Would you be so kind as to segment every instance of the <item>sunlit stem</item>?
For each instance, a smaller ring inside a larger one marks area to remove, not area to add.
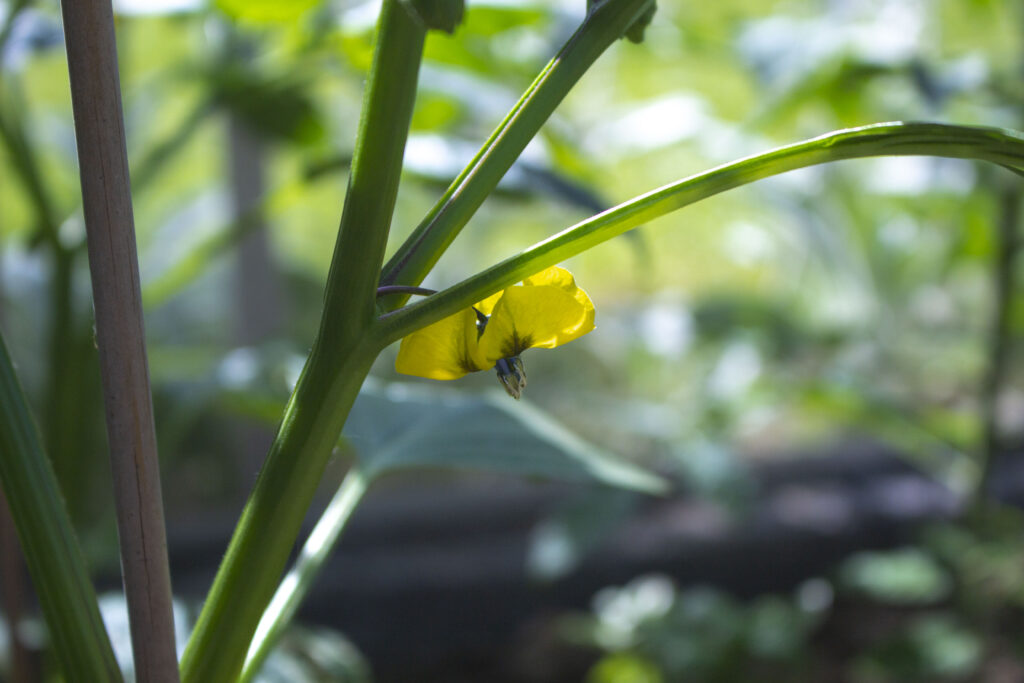
[[[635,227],[711,196],[769,177],[801,168],[835,161],[876,156],[935,156],[981,160],[1018,169],[1024,168],[1024,136],[1017,132],[1000,129],[925,123],[884,123],[836,132],[733,162],[684,179],[628,201],[569,228],[554,236],[439,293],[386,315],[382,319],[384,341],[395,341],[418,329],[457,312],[531,275],[600,244]]]
[[[606,0],[594,6],[579,28],[540,74],[463,171],[458,176],[419,225],[384,266],[380,281],[384,286],[402,282],[419,284],[487,197],[575,84],[600,56],[651,4],[651,0]],[[385,307],[392,310],[403,304],[408,297],[395,296],[385,300]]]
[[[400,0],[385,0],[381,9],[373,61],[367,83],[347,194],[325,294],[324,310],[317,339],[287,407],[273,445],[241,517],[182,660],[182,675],[186,683],[233,681],[240,674],[256,628],[277,587],[307,511],[356,395],[382,345],[376,331],[376,289],[393,211],[416,89],[426,30]]]

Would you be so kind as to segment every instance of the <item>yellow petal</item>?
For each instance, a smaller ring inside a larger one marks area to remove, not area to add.
[[[557,266],[553,266],[523,280],[523,286],[536,285],[547,285],[556,286],[572,294],[577,301],[584,307],[586,318],[582,326],[586,330],[575,336],[581,336],[594,328],[595,311],[593,303],[585,291],[576,285],[573,275],[567,270]]]
[[[497,302],[480,340],[475,362],[479,365],[491,366],[500,359],[517,355],[527,348],[536,347],[552,348],[581,336],[593,329],[593,306],[588,297],[585,306],[572,292],[557,284],[531,285],[524,281],[523,285],[508,288]]]
[[[494,365],[480,366],[473,361],[477,354],[478,336],[475,313],[470,308],[410,334],[402,340],[395,367],[399,373],[441,380],[451,380],[477,370],[487,369]]]
[[[522,284],[529,286],[550,285],[562,288],[567,291],[571,291],[577,288],[572,275],[568,270],[557,266],[553,266],[546,269],[524,279]]]

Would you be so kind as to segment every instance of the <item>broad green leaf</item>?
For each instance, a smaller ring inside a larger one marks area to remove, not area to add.
[[[415,385],[395,384],[384,386],[368,382],[351,410],[344,434],[357,449],[364,470],[371,478],[390,471],[419,467],[494,471],[532,477],[540,477],[577,482],[593,481],[607,485],[654,493],[666,491],[667,483],[659,477],[588,443],[543,412],[526,403],[516,402],[497,392],[480,396],[468,396],[454,392],[423,389]]]

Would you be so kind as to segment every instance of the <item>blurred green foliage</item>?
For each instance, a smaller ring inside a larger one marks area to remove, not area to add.
[[[658,576],[640,577],[624,587],[606,589],[594,597],[594,617],[570,617],[563,623],[567,636],[577,642],[588,643],[609,651],[590,671],[587,683],[617,683],[621,681],[681,681],[722,682],[757,679],[768,680],[799,680],[799,674],[805,663],[809,632],[820,622],[827,606],[785,597],[767,596],[745,605],[714,589],[698,587],[679,592],[667,578]]]
[[[978,478],[980,378],[986,367],[1001,192],[1021,197],[1005,173],[953,160],[868,160],[806,170],[701,203],[628,237],[574,259],[573,270],[598,306],[598,330],[573,346],[529,360],[533,405],[610,450],[659,467],[739,510],[751,489],[742,471],[748,461],[852,435],[882,438],[957,492],[967,492]],[[120,14],[118,35],[159,435],[171,515],[194,506],[236,509],[255,467],[249,443],[230,430],[276,418],[316,329],[371,48],[373,3],[216,0]],[[717,163],[845,126],[902,118],[1021,127],[1024,14],[1018,4],[996,0],[873,0],[859,3],[662,0],[640,46],[622,40],[582,81],[425,284],[447,285],[600,209]],[[79,522],[93,533],[95,562],[113,562],[104,478],[99,408],[67,79],[56,3],[0,2],[0,289],[3,325]],[[403,239],[578,21],[587,3],[469,2],[459,30],[429,35],[392,242]],[[976,666],[987,629],[963,625],[1021,605],[1020,538],[999,523],[937,530],[927,550],[852,559],[841,571],[845,588],[886,604],[957,603],[955,615],[924,616],[857,664],[858,680],[922,680]],[[788,597],[741,605],[718,593],[671,591],[666,608],[592,670],[592,681],[663,681],[687,668],[719,681],[755,660],[788,661],[804,648],[813,621]],[[248,293],[237,273],[243,240],[258,230],[266,235],[281,302],[268,335],[245,337],[239,300]],[[266,228],[230,205],[228,118],[241,119],[260,144],[267,191],[256,206]],[[631,506],[620,500],[597,514],[567,511],[561,521],[562,553],[580,555]],[[1004,443],[1020,442],[1021,369],[1010,364],[996,403]],[[1019,351],[1024,309],[1018,299],[1011,307],[1011,351]],[[493,377],[467,377],[456,390],[472,394],[493,387]],[[395,379],[386,353],[373,372],[382,382]],[[574,560],[561,556],[547,569],[557,575]],[[690,643],[690,651],[667,645],[665,633]]]

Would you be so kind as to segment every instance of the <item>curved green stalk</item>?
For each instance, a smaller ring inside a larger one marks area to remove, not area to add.
[[[259,672],[263,664],[309,591],[368,487],[370,480],[358,467],[354,467],[346,476],[341,485],[310,534],[292,570],[285,576],[260,622],[238,683],[249,683]]]
[[[1016,132],[998,129],[926,123],[884,123],[839,131],[736,161],[663,187],[619,205],[569,228],[478,274],[434,295],[382,317],[381,332],[386,343],[393,342],[420,328],[453,314],[542,269],[556,264],[642,224],[708,197],[774,175],[814,165],[842,160],[875,156],[926,155],[989,161],[1018,171],[1024,167],[1024,136]]]
[[[384,285],[418,285],[512,165],[575,84],[597,59],[651,5],[651,0],[607,0],[593,9],[559,52],[543,70],[467,166],[453,182],[416,229],[400,247],[384,267],[380,282]],[[391,310],[408,299],[403,295],[390,295],[384,303]]]
[[[95,594],[51,465],[44,451],[3,340],[0,336],[0,481],[7,499],[50,634],[53,646],[67,679],[77,681],[121,681],[122,677],[100,615]]]
[[[368,82],[337,244],[327,285],[323,317],[317,340],[285,411],[279,431],[240,520],[182,660],[182,678],[186,683],[231,682],[239,675],[257,625],[278,584],[305,515],[358,390],[380,348],[377,336],[369,333],[375,323],[375,293],[397,191],[402,159],[410,122],[426,28],[397,0],[385,0],[379,18],[377,43]]]

